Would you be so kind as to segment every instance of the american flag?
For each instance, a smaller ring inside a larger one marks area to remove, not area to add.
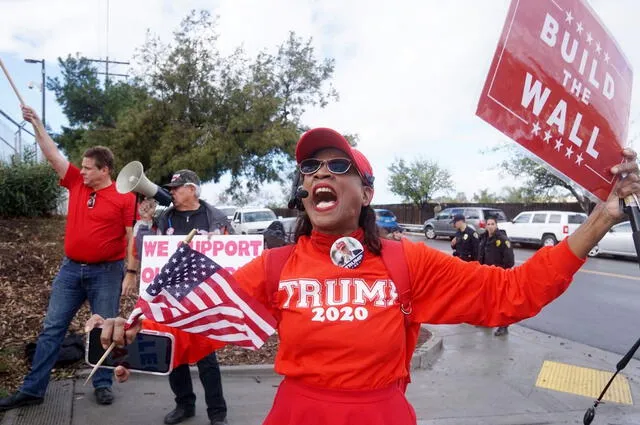
[[[269,336],[275,332],[275,320],[262,304],[246,294],[227,271],[208,257],[192,249],[189,245],[181,244],[152,282],[139,298],[128,320],[129,327],[143,316],[146,318],[162,324],[178,328],[187,332],[200,334],[209,338],[230,343],[250,349],[259,349]]]

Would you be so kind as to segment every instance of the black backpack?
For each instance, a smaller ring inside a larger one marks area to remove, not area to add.
[[[65,338],[61,346],[55,365],[56,368],[69,366],[79,361],[84,359],[85,347],[85,341],[82,335],[70,333]],[[29,363],[32,364],[36,348],[36,342],[29,342],[25,348],[25,354]]]

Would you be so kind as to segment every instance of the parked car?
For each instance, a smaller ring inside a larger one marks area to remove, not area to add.
[[[632,230],[630,222],[626,221],[612,227],[601,240],[588,254],[591,257],[595,257],[601,255],[610,255],[636,258],[637,256],[632,236]]]
[[[265,208],[240,208],[235,211],[232,223],[234,229],[237,234],[260,234],[275,220],[277,220],[277,216],[271,209]]]
[[[578,226],[586,220],[587,215],[583,213],[562,211],[524,211],[519,214],[510,222],[503,223],[499,227],[505,231],[512,242],[542,246],[553,246],[576,230]]]
[[[214,207],[216,208],[224,213],[230,221],[232,221],[234,217],[235,212],[238,208],[237,206],[227,205],[220,205],[222,206],[218,206]]]
[[[423,230],[427,239],[434,239],[439,236],[443,236],[454,237],[456,230],[451,222],[454,216],[460,214],[464,214],[466,223],[469,226],[480,234],[484,233],[486,224],[487,217],[496,216],[499,223],[508,221],[504,211],[496,208],[482,207],[458,207],[456,208],[448,208],[441,211],[434,217],[424,222]]]
[[[397,219],[393,212],[387,209],[374,209],[376,216],[376,223],[378,227],[385,228],[394,228],[398,227]]]

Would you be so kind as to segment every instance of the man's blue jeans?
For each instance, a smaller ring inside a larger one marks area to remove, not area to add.
[[[124,270],[123,260],[93,264],[81,264],[64,257],[61,268],[53,282],[48,308],[44,323],[44,327],[38,339],[31,370],[25,378],[20,391],[27,394],[38,397],[44,397],[49,381],[51,371],[55,364],[61,346],[71,321],[86,299],[88,300],[92,312],[106,318],[117,317],[119,309],[119,303]],[[93,377],[93,388],[112,387],[112,370],[100,368]]]

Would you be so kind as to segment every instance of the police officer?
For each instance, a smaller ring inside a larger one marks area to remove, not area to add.
[[[486,221],[486,232],[481,236],[479,246],[479,255],[478,259],[481,264],[492,265],[504,268],[510,268],[514,266],[514,255],[512,246],[505,232],[497,227],[497,217],[488,217]],[[494,334],[496,336],[504,335],[508,333],[508,326],[503,326],[497,328]]]
[[[451,245],[454,250],[453,256],[456,256],[465,261],[477,261],[478,255],[479,236],[472,228],[466,225],[465,217],[461,214],[456,214],[452,222],[457,231],[455,236],[451,243]]]

